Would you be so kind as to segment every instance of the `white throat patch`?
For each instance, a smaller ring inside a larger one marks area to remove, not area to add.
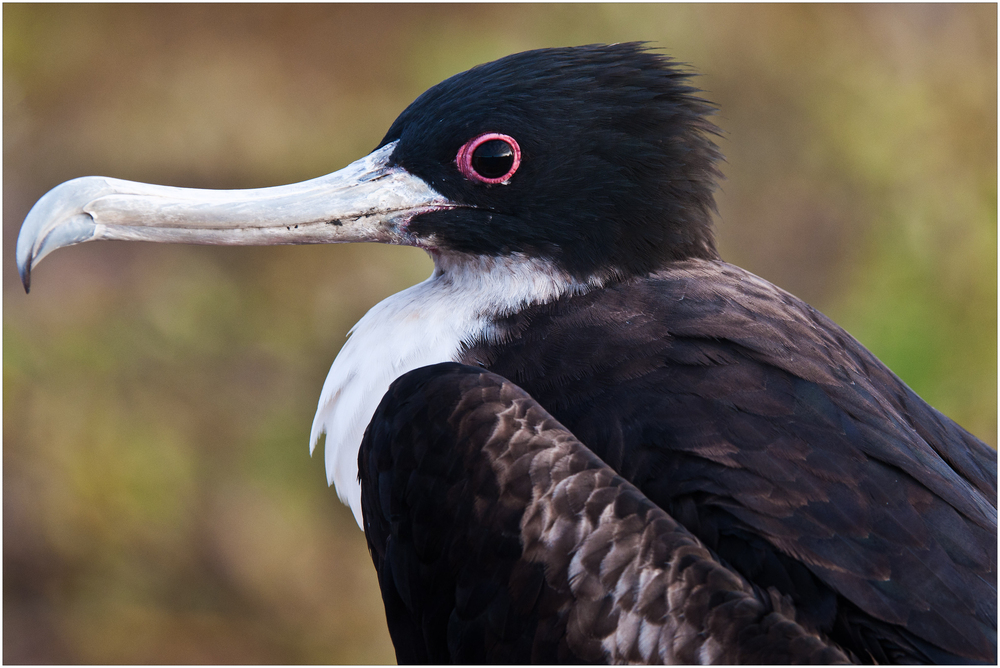
[[[328,483],[335,486],[340,500],[351,507],[359,526],[363,529],[358,472],[358,454],[363,434],[388,386],[403,373],[428,365],[458,360],[465,347],[481,336],[492,337],[495,320],[531,304],[550,302],[567,292],[583,293],[601,283],[579,283],[548,261],[527,258],[520,254],[496,259],[452,253],[434,253],[435,271],[426,281],[391,296],[376,305],[352,328],[347,341],[335,359],[324,385],[310,435],[310,453],[314,450],[320,436],[325,433],[325,459]]]

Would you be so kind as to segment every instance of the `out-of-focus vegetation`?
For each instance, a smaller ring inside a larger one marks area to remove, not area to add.
[[[934,405],[995,447],[997,426],[996,5],[843,6],[595,5],[262,5],[6,5],[3,9],[3,313],[4,662],[115,663],[392,662],[393,655],[363,534],[326,484],[321,455],[309,458],[306,440],[322,381],[350,326],[376,301],[428,275],[431,264],[419,250],[381,247],[193,248],[121,243],[89,244],[56,253],[39,266],[30,298],[19,287],[12,255],[17,231],[32,202],[60,181],[87,174],[199,187],[252,187],[291,182],[333,171],[372,149],[397,114],[425,88],[472,65],[532,47],[650,39],[703,74],[697,82],[718,105],[727,180],[719,193],[719,239],[724,256],[805,298],[847,328]]]

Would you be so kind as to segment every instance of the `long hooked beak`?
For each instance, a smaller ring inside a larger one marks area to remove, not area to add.
[[[16,261],[25,290],[29,290],[32,267],[55,249],[92,240],[134,240],[196,244],[257,245],[367,242],[419,245],[406,231],[407,222],[418,214],[457,206],[400,166],[389,166],[389,159],[395,146],[395,141],[336,172],[300,183],[270,188],[239,190],[210,190],[159,186],[103,177],[83,177],[68,181],[52,189],[35,204],[23,223],[16,245]]]

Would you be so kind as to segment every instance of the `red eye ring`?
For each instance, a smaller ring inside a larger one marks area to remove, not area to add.
[[[456,157],[456,163],[461,173],[467,178],[490,184],[498,184],[506,181],[518,170],[521,159],[521,152],[518,144],[514,138],[504,134],[496,133],[485,133],[470,140],[460,148]],[[479,157],[476,152],[482,145],[494,141],[501,141],[509,147],[511,152],[509,168],[502,174],[498,176],[490,176],[481,174],[473,165],[474,159]]]

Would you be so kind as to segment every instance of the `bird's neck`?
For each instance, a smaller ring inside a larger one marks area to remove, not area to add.
[[[447,361],[457,361],[472,341],[497,341],[501,336],[495,321],[532,305],[551,302],[566,294],[581,294],[601,285],[600,280],[578,281],[551,262],[517,254],[500,258],[430,251],[436,269],[427,280],[391,296],[374,306],[352,329],[349,338],[337,356],[325,381],[310,438],[312,449],[325,432],[325,458],[328,482],[336,487],[339,498],[350,507],[362,527],[357,464],[358,450],[365,430],[377,406],[391,383],[402,374],[420,367]]]

